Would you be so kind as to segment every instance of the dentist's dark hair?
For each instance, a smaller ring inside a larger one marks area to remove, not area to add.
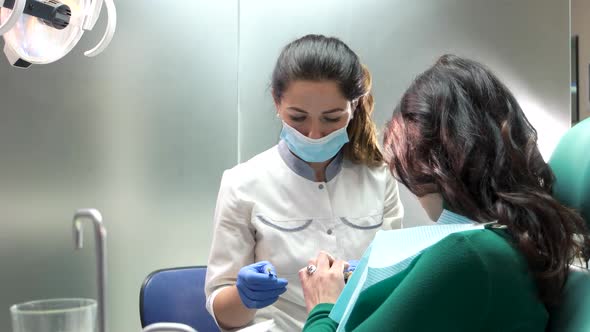
[[[551,194],[555,179],[554,174],[539,152],[537,145],[537,132],[528,120],[512,93],[492,72],[478,62],[451,55],[444,55],[429,69],[417,77],[403,96],[395,110],[384,137],[385,153],[393,175],[418,197],[435,192],[441,193],[449,209],[479,222],[496,221],[506,226],[514,241],[514,246],[524,255],[535,278],[540,298],[547,304],[558,303],[568,272],[568,266],[581,249],[581,244],[590,245],[590,240],[585,223],[579,214],[559,203]],[[580,243],[575,242],[574,234],[580,236]]]
[[[343,96],[350,101],[357,101],[356,108],[353,113],[353,118],[348,126],[349,142],[343,147],[344,157],[354,162],[374,166],[382,165],[384,160],[378,144],[376,128],[371,116],[374,109],[373,97],[371,93],[371,76],[367,68],[361,64],[359,57],[343,42],[337,38],[311,34],[300,38],[290,43],[284,47],[273,70],[271,87],[274,100],[279,103],[292,82],[300,80],[315,81],[332,81],[337,83]]]

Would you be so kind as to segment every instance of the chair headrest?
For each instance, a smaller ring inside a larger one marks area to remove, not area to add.
[[[563,204],[578,211],[582,216],[590,228],[590,117],[569,129],[561,139],[550,159],[549,164],[555,175],[556,179],[554,187],[554,197]]]

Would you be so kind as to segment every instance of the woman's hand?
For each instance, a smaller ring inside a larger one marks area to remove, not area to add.
[[[302,268],[299,272],[299,277],[301,281],[307,310],[308,314],[317,304],[324,303],[335,303],[341,292],[344,287],[343,271],[348,267],[348,263],[342,260],[335,260],[332,256],[325,252],[321,251],[315,259],[310,259],[307,267]],[[307,269],[311,266],[315,266],[315,271]]]
[[[261,261],[241,268],[238,274],[236,286],[240,297],[244,306],[250,309],[260,309],[272,304],[278,300],[279,296],[285,292],[288,283],[286,279],[277,278],[274,266],[267,261]]]

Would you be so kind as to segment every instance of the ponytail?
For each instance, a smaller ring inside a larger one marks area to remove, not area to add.
[[[343,147],[344,157],[353,162],[353,163],[364,164],[370,167],[374,167],[383,164],[384,160],[383,156],[379,148],[377,137],[377,131],[372,118],[372,114],[374,109],[374,101],[371,92],[372,81],[371,75],[366,66],[363,65],[363,82],[365,94],[358,99],[356,107],[353,113],[353,117],[349,125],[347,130],[349,137],[349,143]]]

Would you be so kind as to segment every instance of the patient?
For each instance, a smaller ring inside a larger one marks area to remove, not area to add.
[[[405,270],[370,287],[361,293],[346,324],[347,331],[544,331],[548,320],[546,307],[559,302],[562,288],[567,277],[569,264],[580,248],[573,238],[574,233],[585,234],[581,239],[587,246],[590,241],[584,222],[578,214],[560,204],[551,195],[555,177],[537,149],[537,135],[511,92],[486,68],[477,62],[451,55],[445,55],[416,79],[402,97],[386,130],[384,144],[392,173],[416,196],[439,195],[446,209],[479,223],[498,221],[495,226],[452,234],[423,252]],[[334,331],[339,327],[328,315],[344,286],[341,273],[345,263],[322,252],[308,263],[316,268],[304,268],[299,273],[309,314],[304,331]]]

